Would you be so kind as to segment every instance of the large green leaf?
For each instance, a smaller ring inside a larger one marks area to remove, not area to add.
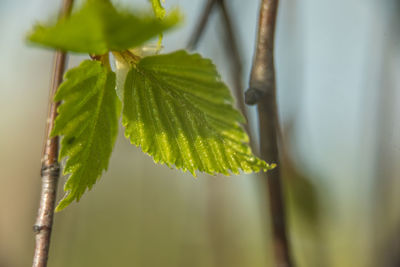
[[[119,51],[137,46],[169,29],[175,25],[180,21],[180,16],[178,12],[173,12],[162,20],[159,19],[150,14],[138,16],[125,10],[117,10],[109,1],[93,0],[87,2],[80,10],[74,13],[68,18],[63,19],[54,25],[46,26],[40,25],[36,25],[33,31],[27,38],[32,42],[49,47],[76,52],[97,54],[100,55],[110,51]]]
[[[204,59],[198,54],[191,55],[184,51],[179,51],[170,54],[145,57],[136,63],[132,62],[132,67],[126,78],[124,90],[123,124],[126,128],[124,133],[134,145],[141,146],[142,150],[152,156],[155,162],[164,163],[171,167],[174,165],[184,171],[189,170],[194,176],[196,170],[212,174],[221,173],[229,176],[229,170],[237,175],[241,169],[245,172],[256,172],[262,170],[267,171],[271,166],[253,155],[248,145],[248,137],[239,124],[244,122],[244,118],[232,105],[232,98],[227,87],[220,79],[215,67],[210,60]]]
[[[64,187],[64,191],[69,191],[62,201],[58,205],[57,210],[63,209],[75,199],[78,201],[87,188],[91,188],[107,167],[115,141],[118,130],[118,121],[121,104],[115,92],[115,74],[100,62],[87,60],[79,66],[68,71],[65,76],[65,80],[60,87],[55,97],[55,101],[64,101],[58,109],[59,112],[52,135],[62,135],[60,160],[68,156],[63,171],[65,175],[70,174],[70,175]]]

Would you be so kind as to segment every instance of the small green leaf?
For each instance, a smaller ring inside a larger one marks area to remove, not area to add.
[[[60,87],[55,97],[55,101],[64,101],[58,109],[59,114],[56,119],[55,126],[52,135],[62,135],[60,159],[67,158],[63,173],[70,175],[64,187],[64,191],[69,191],[56,208],[57,211],[61,210],[67,206],[75,199],[78,201],[88,187],[90,190],[105,169],[106,171],[118,130],[118,120],[120,113],[120,108],[121,104],[115,92],[115,74],[100,62],[87,60],[79,66],[68,71],[65,76],[65,80]]]
[[[184,171],[189,170],[194,176],[196,170],[212,174],[221,173],[229,176],[229,170],[233,173],[238,174],[240,169],[246,172],[266,171],[272,167],[252,154],[251,150],[247,144],[248,136],[241,127],[239,123],[245,121],[243,117],[232,105],[233,100],[227,87],[220,79],[215,67],[210,60],[204,59],[198,54],[191,55],[184,51],[180,51],[169,54],[145,57],[133,65],[126,78],[124,90],[123,124],[126,128],[125,135],[134,144],[141,147],[143,151],[152,156],[155,162],[164,163],[171,167],[174,165]]]
[[[180,16],[177,11],[173,12],[162,20],[156,18],[152,15],[144,15],[138,16],[125,10],[118,10],[108,1],[87,1],[85,5],[78,11],[74,13],[69,17],[61,20],[54,25],[48,26],[36,25],[33,31],[28,38],[31,42],[44,46],[69,51],[101,55],[110,51],[118,51],[138,46],[150,39],[175,26],[180,20]]]

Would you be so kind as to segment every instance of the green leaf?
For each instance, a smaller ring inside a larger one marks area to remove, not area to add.
[[[63,19],[54,25],[46,26],[40,25],[36,25],[33,31],[28,38],[31,42],[44,46],[69,51],[101,55],[111,51],[118,51],[138,46],[150,39],[175,26],[180,20],[180,16],[177,11],[173,12],[162,20],[156,18],[152,15],[144,15],[138,16],[123,9],[118,11],[109,1],[98,1],[87,1],[85,5],[78,11],[74,13],[68,18]]]
[[[170,54],[145,57],[133,65],[126,78],[124,90],[123,124],[126,128],[125,135],[134,144],[141,147],[143,151],[152,156],[155,162],[165,163],[170,167],[175,166],[184,171],[189,170],[194,176],[196,170],[212,174],[221,173],[229,176],[229,170],[236,175],[242,170],[248,172],[266,171],[272,167],[252,154],[251,150],[247,144],[248,136],[241,127],[239,123],[245,121],[243,117],[232,105],[233,100],[227,87],[220,79],[215,67],[210,60],[204,59],[198,54],[191,55],[184,51],[178,51]]]
[[[63,173],[70,175],[64,187],[64,191],[69,191],[56,208],[57,211],[61,210],[67,206],[75,199],[78,201],[88,187],[90,190],[105,169],[106,171],[118,130],[118,120],[120,113],[120,108],[121,104],[115,92],[115,74],[100,62],[87,60],[79,66],[68,71],[65,76],[65,80],[60,87],[55,97],[55,101],[64,101],[58,109],[59,114],[56,119],[55,125],[52,135],[62,135],[60,159],[67,158]]]

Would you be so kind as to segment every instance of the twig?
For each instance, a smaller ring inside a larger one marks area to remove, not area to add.
[[[224,0],[216,0],[222,12],[226,34],[227,34],[227,46],[231,55],[231,59],[233,64],[233,67],[236,79],[235,78],[235,83],[238,87],[242,88],[242,64],[241,55],[239,51],[239,47],[235,35],[232,22]],[[237,100],[242,103],[244,108],[244,99],[243,94],[238,94]]]
[[[377,120],[375,123],[375,147],[373,153],[375,157],[373,161],[374,166],[373,177],[373,193],[374,197],[372,201],[373,222],[374,226],[372,245],[375,253],[377,255],[376,264],[383,266],[400,266],[395,264],[399,259],[397,251],[398,246],[394,246],[399,239],[399,236],[393,237],[393,244],[387,244],[387,239],[382,237],[382,230],[389,225],[388,221],[393,221],[393,217],[390,216],[391,212],[391,206],[395,197],[395,191],[393,188],[399,175],[394,170],[394,142],[387,138],[395,131],[397,117],[396,110],[398,103],[396,96],[396,92],[397,88],[396,83],[397,74],[393,69],[395,60],[392,56],[397,48],[396,42],[392,41],[383,42],[380,58],[381,56],[381,62],[378,68],[380,72],[378,79],[382,82],[377,89],[377,96],[373,98],[376,102],[376,108]],[[386,27],[392,34],[398,38],[397,29],[400,21],[399,17],[400,5],[396,2],[392,11],[387,11],[388,22]],[[363,114],[369,114],[367,110]],[[400,228],[392,231],[400,231]]]
[[[234,89],[233,91],[235,95],[237,106],[243,114],[247,120],[248,119],[247,112],[244,100],[243,87],[243,82],[242,63],[241,54],[239,48],[232,21],[224,0],[216,0],[222,12],[225,29],[227,35],[226,46],[228,48],[230,56],[229,57],[232,62],[232,69],[234,84]],[[254,149],[254,144],[249,125],[247,122],[244,127],[250,138],[251,145]]]
[[[209,0],[206,5],[200,18],[197,26],[193,33],[187,48],[189,50],[195,49],[200,39],[204,32],[205,27],[208,19],[216,3],[220,8],[223,16],[224,26],[227,35],[226,44],[230,56],[229,57],[232,61],[232,69],[234,86],[233,91],[235,95],[236,104],[246,119],[247,121],[247,112],[244,101],[243,88],[242,62],[238,44],[235,35],[234,30],[231,19],[224,0]],[[251,145],[254,150],[253,140],[254,140],[251,136],[250,128],[248,123],[243,125],[250,138]]]
[[[35,248],[33,262],[33,267],[46,267],[47,264],[50,242],[53,220],[56,195],[58,179],[60,174],[58,160],[58,137],[50,137],[50,134],[54,126],[55,119],[57,115],[57,108],[60,103],[54,103],[53,99],[58,87],[61,83],[65,67],[66,57],[65,52],[57,51],[54,58],[54,64],[52,80],[49,98],[49,109],[47,119],[44,145],[42,157],[41,177],[42,181],[42,185],[40,201],[37,218],[34,226],[33,227],[35,234]],[[59,17],[61,18],[69,15],[71,11],[73,3],[73,0],[64,0]]]
[[[286,231],[286,224],[283,195],[282,191],[278,145],[280,133],[279,121],[277,108],[275,79],[274,58],[274,38],[276,19],[277,14],[278,0],[261,0],[257,43],[250,81],[250,88],[246,93],[245,98],[246,104],[253,104],[258,103],[258,108],[260,139],[260,149],[261,157],[266,161],[272,163],[277,163],[278,167],[266,173],[264,178],[268,181],[269,202],[272,221],[273,244],[275,256],[276,266],[283,267],[289,267],[293,266],[290,253],[290,249]]]
[[[191,50],[195,49],[201,37],[207,23],[209,17],[215,5],[218,0],[208,0],[208,1],[200,17],[198,24],[195,29],[191,37],[188,45],[187,46],[187,50]]]

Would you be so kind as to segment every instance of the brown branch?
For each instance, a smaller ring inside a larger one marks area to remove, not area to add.
[[[209,0],[204,8],[203,12],[200,17],[198,24],[195,29],[191,37],[188,45],[187,46],[187,50],[191,50],[195,49],[203,33],[208,20],[213,9],[218,0]]]
[[[276,91],[274,61],[274,39],[278,0],[262,0],[261,2],[257,43],[250,81],[250,89],[246,92],[245,99],[247,104],[253,104],[258,103],[258,108],[260,139],[260,149],[261,157],[267,162],[272,163],[277,163],[278,167],[266,173],[265,178],[268,184],[268,192],[270,209],[270,213],[272,220],[272,225],[273,243],[276,265],[280,267],[289,267],[293,266],[290,253],[289,243],[287,238],[286,229],[285,209],[282,190],[278,144],[280,133],[276,96]]]
[[[231,19],[224,0],[217,0],[219,6],[222,12],[226,34],[227,34],[227,40],[226,45],[231,55],[230,59],[232,60],[232,67],[235,78],[235,86],[241,89],[239,90],[234,90],[237,95],[237,100],[244,110],[245,110],[244,102],[244,98],[242,93],[240,93],[242,86],[242,64],[241,55],[239,51],[239,47],[235,35]]]
[[[34,226],[33,227],[35,234],[35,248],[33,262],[33,267],[43,267],[47,266],[48,257],[53,220],[56,195],[58,179],[60,174],[58,160],[58,137],[50,137],[51,132],[53,129],[59,103],[54,103],[53,100],[55,94],[62,81],[62,77],[65,69],[66,56],[65,52],[57,51],[54,58],[54,64],[52,80],[49,98],[49,109],[47,119],[44,145],[42,157],[42,166],[41,171],[42,185],[40,201],[37,218]],[[73,0],[64,0],[59,17],[61,18],[69,15],[71,11],[73,3]]]
[[[233,91],[235,95],[236,104],[245,117],[248,122],[247,110],[245,106],[243,90],[243,81],[242,62],[241,55],[235,32],[232,21],[224,0],[216,0],[221,10],[223,18],[224,23],[224,27],[227,35],[226,46],[229,52],[229,57],[232,62],[231,66],[233,75],[233,80],[234,86]],[[243,125],[250,138],[251,145],[254,150],[253,140],[254,140],[251,136],[250,128],[248,123]]]
[[[235,95],[236,105],[242,113],[247,121],[247,111],[245,106],[244,97],[242,89],[243,84],[242,63],[241,56],[237,40],[236,41],[235,33],[230,15],[228,11],[224,0],[208,0],[208,1],[199,20],[198,25],[194,31],[190,40],[189,44],[186,49],[190,50],[195,49],[200,39],[204,32],[205,27],[211,13],[211,12],[217,3],[222,13],[224,24],[225,31],[227,35],[226,42],[226,46],[228,49],[229,57],[232,62],[232,68],[233,80],[234,86],[233,91]],[[250,128],[248,123],[243,125],[243,126],[248,134],[249,135],[252,148],[254,149],[253,140],[254,140],[251,136]]]

